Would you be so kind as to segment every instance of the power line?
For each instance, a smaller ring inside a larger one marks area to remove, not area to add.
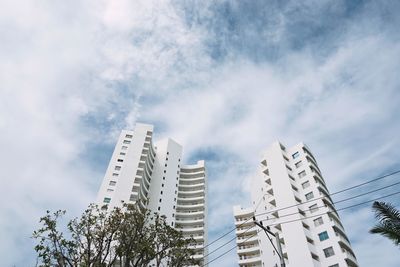
[[[360,187],[370,183],[375,182],[394,175],[400,173],[400,170],[396,170],[388,174],[383,175],[365,182],[337,191],[333,193],[328,194],[328,196],[332,196],[341,193]],[[260,214],[256,214],[259,215],[263,215],[276,212],[277,211],[283,210],[300,205],[301,205],[324,198],[326,196],[323,196],[318,198],[307,201],[297,204],[270,211]],[[220,240],[232,232],[237,228],[235,227],[230,230],[216,239],[209,243],[205,246],[203,247],[205,248],[211,245]],[[249,218],[242,223],[237,227],[239,227],[248,222]],[[206,256],[211,254],[214,252],[210,252]],[[258,204],[259,206],[261,199],[261,197]]]
[[[234,246],[220,255],[204,264],[201,266],[203,267],[216,260],[220,258],[228,253],[237,247],[239,245],[236,245]],[[242,242],[245,242],[251,238],[257,236],[258,233],[254,233],[256,234],[251,235]]]
[[[332,204],[336,204],[340,203],[363,196],[392,187],[396,185],[400,184],[400,182],[398,182],[393,184],[392,184],[376,189],[363,193],[350,197],[343,199],[342,199],[338,201],[332,202]],[[311,208],[304,210],[305,211],[311,211],[326,207],[326,205],[322,206],[319,206]],[[293,212],[295,213],[285,214],[278,217],[280,218],[285,217],[301,213],[299,212]],[[274,219],[274,218],[269,218],[271,219],[265,219],[261,221],[275,220]],[[259,213],[261,214],[255,214],[255,216],[263,215],[263,213]]]
[[[400,184],[400,182],[395,182],[397,183],[392,184],[376,189],[363,193],[347,198],[334,202],[332,202],[332,204],[336,204],[344,202],[353,199],[383,190],[394,186]],[[208,256],[212,254],[223,247],[231,242],[237,238],[235,237],[229,240],[210,252],[204,256],[204,257]],[[319,206],[311,208],[305,210],[303,211],[308,211],[317,210],[317,209],[326,207],[326,205],[322,206]],[[280,216],[278,217],[281,218],[286,217],[298,214],[301,212],[293,212],[295,213],[291,213]],[[251,219],[251,217],[248,219],[243,223],[238,226],[235,230]],[[277,218],[270,218],[268,219],[261,220],[264,221],[274,220]],[[268,213],[261,213],[257,214],[253,215],[256,216],[267,214]],[[251,229],[252,229],[252,227],[247,229],[244,233],[245,233]],[[315,201],[319,199],[314,199],[311,201]]]
[[[383,198],[389,197],[395,195],[400,194],[400,191],[396,191],[398,192],[391,193],[391,194],[380,197],[370,200],[359,203],[345,207],[335,210],[338,211],[349,209],[352,208],[375,201],[379,200]],[[274,226],[280,224],[285,224],[293,222],[316,217],[332,213],[336,212],[334,211],[329,211],[327,212],[318,214],[306,217],[300,219],[296,219],[278,223],[272,224],[267,226]]]
[[[395,195],[400,194],[400,191],[399,191],[386,195],[373,199],[356,204],[345,207],[336,210],[339,211],[352,208],[359,206],[375,201],[385,198]],[[283,222],[269,225],[270,226],[274,226],[280,224],[284,224],[291,223],[296,221],[300,221],[302,220],[320,216],[327,214],[333,213],[335,211],[331,211],[323,213],[320,214],[293,220]],[[215,258],[209,261],[205,264],[202,266],[205,266],[210,263],[220,258],[228,253],[237,247],[239,245],[235,245],[235,246],[231,248],[227,251],[221,254]],[[258,234],[257,233],[248,237],[244,242],[251,238],[252,237],[253,237]]]

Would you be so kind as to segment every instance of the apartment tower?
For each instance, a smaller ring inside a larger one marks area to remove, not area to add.
[[[197,243],[191,247],[195,252],[194,259],[201,259],[203,263],[207,262],[205,245],[207,241],[207,180],[204,161],[200,161],[192,165],[182,165],[182,146],[169,138],[153,144],[153,126],[138,123],[133,131],[123,130],[119,137],[107,169],[97,197],[97,203],[102,206],[106,205],[109,209],[127,203],[136,204],[165,216],[168,223],[173,227],[183,232],[185,236],[193,236]]]
[[[287,267],[309,266],[322,267],[358,267],[357,261],[338,214],[332,200],[315,158],[305,144],[301,143],[288,149],[277,141],[265,152],[260,164],[258,173],[253,177],[251,191],[252,207],[244,209],[239,206],[234,206],[234,212],[237,241],[237,252],[239,259],[239,266],[243,267],[258,266],[269,267],[280,266],[280,255],[284,260]],[[282,253],[277,253],[271,243],[278,248],[276,239],[270,235],[271,241],[267,236],[253,221],[253,216],[265,226],[269,226],[270,231],[279,237]]]

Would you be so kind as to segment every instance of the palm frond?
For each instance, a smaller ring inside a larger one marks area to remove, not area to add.
[[[378,222],[369,232],[373,234],[379,234],[388,238],[394,242],[398,247],[400,244],[400,213],[393,205],[383,202],[374,202],[372,206],[375,212],[375,217],[377,218]]]
[[[391,221],[392,223],[396,223],[400,225],[400,212],[392,205],[388,203],[382,202],[376,202],[378,201],[374,202],[372,207],[374,208],[376,218],[381,221]]]

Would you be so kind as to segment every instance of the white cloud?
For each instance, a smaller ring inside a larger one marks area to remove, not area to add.
[[[292,51],[288,47],[292,14],[299,8],[292,3],[265,21],[266,26],[258,37],[257,24],[246,24],[253,14],[244,14],[242,21],[229,20],[213,10],[213,4],[203,3],[184,7],[176,1],[69,1],[65,3],[25,1],[23,5],[10,1],[3,1],[0,13],[0,31],[4,39],[0,46],[0,113],[2,180],[1,194],[4,200],[0,206],[0,236],[1,266],[22,265],[32,261],[30,234],[45,209],[65,208],[75,214],[93,198],[105,169],[95,169],[84,156],[90,143],[111,144],[122,127],[131,127],[138,120],[156,123],[156,136],[170,136],[184,145],[186,158],[191,158],[200,150],[208,149],[218,153],[219,159],[209,159],[213,175],[210,179],[210,226],[221,231],[232,225],[232,204],[246,204],[247,196],[242,189],[260,159],[260,152],[278,138],[289,146],[303,140],[311,146],[333,191],[348,185],[348,180],[357,177],[371,177],[396,163],[398,140],[399,80],[397,76],[400,50],[394,37],[371,26],[365,18],[353,22],[345,21],[343,33],[325,43],[330,49],[315,50],[316,45],[306,44],[302,50]],[[387,244],[382,239],[364,234],[354,244],[362,266],[380,265],[369,257],[368,251],[379,253],[380,249],[373,248],[371,240]],[[275,45],[282,45],[279,58],[270,62],[252,60],[263,54],[257,45],[267,40]],[[325,1],[315,10],[306,9],[310,23],[317,23],[323,10],[334,9],[336,15],[345,7]],[[220,61],[213,59],[213,37],[230,56]],[[240,31],[225,32],[217,24],[222,21],[242,23]],[[215,262],[212,266],[233,266],[236,256],[232,253]],[[365,224],[356,225],[346,219],[350,234],[369,227]],[[394,262],[385,258],[386,262],[385,266],[395,266]],[[236,13],[244,12],[238,4]],[[239,48],[229,44],[233,39]],[[252,25],[250,30],[242,25]],[[388,252],[388,245],[381,245]]]

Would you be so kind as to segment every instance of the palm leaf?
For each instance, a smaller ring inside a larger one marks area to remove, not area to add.
[[[395,207],[390,204],[383,202],[374,202],[372,206],[375,212],[375,216],[379,222],[370,230],[370,233],[379,234],[388,238],[394,242],[398,247],[400,244],[400,213]]]

